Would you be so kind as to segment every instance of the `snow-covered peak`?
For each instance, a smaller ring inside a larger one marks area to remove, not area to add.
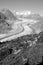
[[[25,15],[26,16],[31,14],[31,11],[14,11],[16,15]]]

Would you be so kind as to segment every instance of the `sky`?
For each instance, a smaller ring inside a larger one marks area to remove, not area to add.
[[[15,10],[19,11],[22,10],[27,10],[40,13],[40,15],[42,15],[43,17],[43,0],[0,0],[0,9],[6,8],[12,10],[12,11]]]

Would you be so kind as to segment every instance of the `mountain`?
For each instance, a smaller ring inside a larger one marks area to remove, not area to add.
[[[0,33],[4,33],[10,31],[12,26],[15,21],[16,23],[16,19],[17,20],[19,19],[12,13],[14,12],[12,12],[8,9],[2,9],[0,12]]]
[[[2,9],[1,12],[10,20],[17,20],[17,18],[13,13],[11,10],[7,9]]]
[[[20,35],[26,35],[26,34],[30,34],[30,31],[31,31],[31,35],[33,32],[35,33],[37,31],[38,34],[40,32],[40,30],[42,31],[43,30],[43,17],[42,16],[40,16],[40,14],[34,13],[30,11],[21,11],[21,12],[16,11],[14,12],[14,11],[10,11],[9,9],[3,9],[0,11],[0,22],[2,23],[0,24],[0,34],[6,34],[9,35],[9,34],[14,34],[15,37],[20,36]],[[1,18],[3,18],[1,19]],[[16,35],[18,35],[16,36]],[[18,14],[17,14],[18,13]],[[32,31],[31,30],[32,30]],[[8,34],[7,33],[8,33]]]

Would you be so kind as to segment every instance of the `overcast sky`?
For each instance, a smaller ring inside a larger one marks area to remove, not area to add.
[[[11,10],[27,10],[31,11],[38,12],[42,15],[43,15],[43,0],[0,0],[0,9],[5,8],[7,8]]]

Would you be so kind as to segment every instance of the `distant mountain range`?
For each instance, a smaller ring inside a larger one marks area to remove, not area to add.
[[[41,17],[39,13],[35,13],[27,10],[28,11],[14,11],[14,14],[20,18],[24,18],[31,19],[42,20],[43,20],[43,19],[42,15]]]

